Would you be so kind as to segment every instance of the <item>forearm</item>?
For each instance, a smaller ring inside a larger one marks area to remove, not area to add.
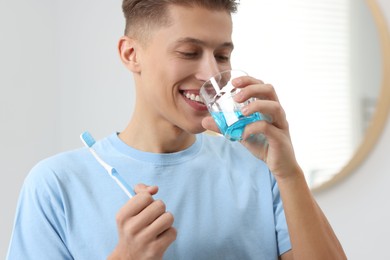
[[[343,249],[326,218],[314,199],[307,185],[302,171],[299,169],[293,174],[289,175],[289,177],[277,180],[283,203],[289,231],[293,251],[294,259],[342,259],[346,259]]]

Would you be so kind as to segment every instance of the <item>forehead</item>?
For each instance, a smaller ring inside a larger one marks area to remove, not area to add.
[[[186,7],[174,5],[168,6],[169,24],[170,25],[161,27],[156,34],[156,38],[161,42],[159,43],[166,42],[174,43],[172,42],[182,43],[184,39],[196,39],[200,42],[210,45],[226,45],[227,43],[231,43],[232,29],[232,21],[230,13],[224,10],[210,10],[200,7]]]

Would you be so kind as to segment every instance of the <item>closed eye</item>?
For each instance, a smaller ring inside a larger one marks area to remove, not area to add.
[[[218,60],[216,61],[223,62],[229,62],[230,58],[230,56],[219,55],[219,56],[214,57]]]
[[[188,59],[195,58],[199,55],[198,54],[197,52],[178,52],[181,56]]]

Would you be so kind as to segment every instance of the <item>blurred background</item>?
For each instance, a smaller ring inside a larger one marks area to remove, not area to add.
[[[66,1],[32,0],[2,0],[0,4],[0,157],[3,178],[0,184],[0,258],[5,258],[13,222],[19,192],[24,179],[33,165],[45,158],[59,152],[80,147],[79,134],[88,129],[97,140],[113,132],[122,130],[126,125],[132,113],[134,97],[132,77],[120,62],[116,48],[119,37],[123,34],[124,20],[121,11],[121,1],[104,1],[72,0]],[[376,146],[365,161],[347,178],[325,190],[315,193],[318,202],[328,217],[347,254],[350,259],[390,259],[390,252],[385,250],[390,232],[390,206],[384,201],[390,197],[390,161],[388,157],[390,150],[390,121],[388,120]],[[274,11],[275,15],[263,11],[256,1],[256,8],[250,7],[255,1],[242,1],[242,12],[252,10],[252,15],[258,13],[262,20],[251,20],[254,26],[247,26],[248,21],[239,12],[235,17],[234,39],[236,47],[233,65],[279,86],[290,85],[287,79],[293,77],[288,68],[311,66],[302,63],[298,66],[299,57],[285,55],[300,55],[303,46],[295,38],[303,38],[302,34],[294,34],[283,37],[272,33],[289,26],[289,10],[308,10],[291,4],[282,8],[271,1],[263,1],[264,6]],[[364,84],[371,92],[380,84],[381,72],[375,64],[381,63],[380,50],[374,47],[376,43],[371,43],[373,62],[367,56],[362,59],[374,64]],[[373,37],[377,37],[372,20],[363,12],[360,22],[358,29],[364,31]],[[288,115],[301,115],[302,111],[294,109],[294,103],[289,104],[288,97],[292,91],[285,90],[281,98]],[[376,0],[385,16],[389,28],[390,26],[390,2],[386,0]],[[250,64],[244,57],[258,53],[264,59]],[[259,47],[254,44],[257,35],[267,35],[272,35]],[[298,49],[294,54],[280,44],[290,43]],[[294,145],[301,138],[297,130],[292,130]],[[268,14],[268,19],[277,19],[284,22],[274,23],[268,22],[264,14]],[[354,66],[357,61],[350,60],[345,66]],[[329,0],[317,0],[312,2],[336,2]],[[295,23],[307,23],[302,15],[302,20]],[[305,150],[299,155],[305,160]],[[351,0],[350,2],[364,2],[364,0]],[[351,75],[350,80],[360,76]],[[356,126],[350,126],[351,130],[356,130]],[[361,75],[366,71],[354,72]],[[295,102],[295,107],[302,102]],[[298,128],[303,123],[296,123]]]

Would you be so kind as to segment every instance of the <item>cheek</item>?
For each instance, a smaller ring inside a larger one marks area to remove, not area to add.
[[[171,62],[169,72],[168,72],[172,78],[174,78],[177,80],[182,80],[187,78],[196,73],[197,69],[197,63],[193,61],[190,61],[177,59]]]

